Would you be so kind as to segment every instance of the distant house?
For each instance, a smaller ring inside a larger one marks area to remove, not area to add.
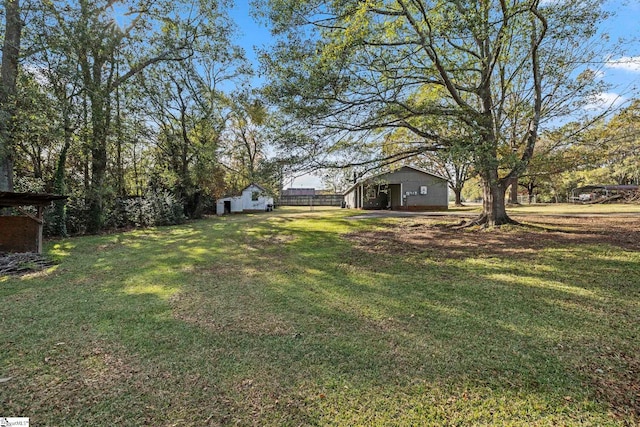
[[[382,173],[360,180],[350,187],[344,194],[345,203],[347,208],[366,209],[417,210],[448,210],[448,182],[445,178],[411,166],[404,166],[394,171]]]
[[[217,200],[216,207],[216,211],[217,215],[222,215],[230,213],[255,212],[261,212],[273,210],[273,198],[269,196],[266,190],[257,184],[253,183],[246,187],[241,191],[241,195],[232,197],[228,197]]]

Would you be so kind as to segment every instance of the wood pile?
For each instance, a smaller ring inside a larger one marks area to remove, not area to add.
[[[640,203],[640,191],[635,191],[637,192],[629,192],[625,198],[625,202],[628,203]]]
[[[55,264],[40,254],[34,253],[16,253],[4,254],[0,253],[0,276],[7,275],[17,275],[40,271]]]
[[[640,203],[640,191],[621,191],[616,194],[614,194],[607,196],[602,195],[598,198],[588,201],[582,203],[584,204],[594,204],[619,203]]]

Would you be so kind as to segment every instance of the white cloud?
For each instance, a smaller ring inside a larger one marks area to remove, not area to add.
[[[590,102],[582,107],[586,110],[593,111],[603,111],[608,109],[612,109],[621,105],[627,100],[622,96],[616,93],[607,92],[603,92],[591,98]]]
[[[606,63],[607,68],[619,69],[632,72],[640,72],[640,56],[624,56],[617,59],[609,59]]]

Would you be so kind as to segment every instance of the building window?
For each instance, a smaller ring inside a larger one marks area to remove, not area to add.
[[[257,191],[253,191],[252,194],[252,201],[258,201],[259,199],[259,194],[261,194]]]

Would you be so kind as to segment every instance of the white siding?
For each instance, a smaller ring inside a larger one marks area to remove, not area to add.
[[[244,190],[241,197],[242,201],[243,210],[248,211],[264,211],[267,209],[267,205],[273,205],[273,198],[267,196],[258,186],[251,185]],[[254,191],[259,193],[258,200],[252,200]]]
[[[224,215],[224,200],[226,199],[218,199],[216,203],[216,214],[219,215]]]
[[[273,206],[273,198],[267,196],[258,186],[251,185],[243,191],[241,196],[229,197],[217,200],[216,205],[216,211],[217,215],[224,215],[225,211],[224,208],[225,202],[230,203],[230,213],[240,213],[244,211],[265,211],[269,205]],[[258,200],[252,200],[254,191],[259,192]]]
[[[230,213],[239,213],[243,211],[242,205],[242,201],[241,197],[227,197],[222,199],[218,199],[216,203],[216,215],[224,215],[225,213],[224,206],[226,201],[230,203]]]
[[[346,194],[344,198],[346,205],[347,208],[356,208],[356,193],[355,189]]]
[[[239,213],[243,211],[242,197],[232,197],[231,200],[231,213]]]

